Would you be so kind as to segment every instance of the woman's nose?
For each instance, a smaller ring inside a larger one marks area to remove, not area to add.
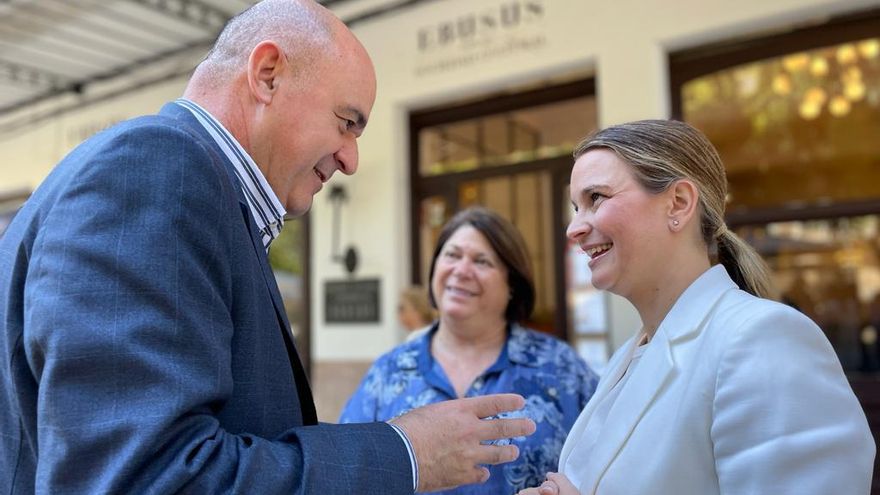
[[[590,223],[584,218],[576,214],[572,219],[567,228],[566,235],[570,240],[577,242],[578,239],[588,234],[592,228]]]
[[[467,258],[463,258],[458,260],[453,267],[453,274],[460,277],[466,277],[471,275],[472,273],[473,264]]]

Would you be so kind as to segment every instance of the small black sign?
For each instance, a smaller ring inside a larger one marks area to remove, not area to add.
[[[325,281],[325,323],[379,323],[379,279],[366,279],[364,280],[342,281]]]

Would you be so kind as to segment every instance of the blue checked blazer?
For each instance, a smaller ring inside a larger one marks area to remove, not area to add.
[[[214,493],[297,494],[412,493],[412,471],[404,443],[388,424],[317,425],[311,394],[291,338],[281,300],[261,241],[230,165],[187,110],[171,103],[158,114],[124,122],[89,139],[60,162],[11,223],[0,246],[0,493]]]

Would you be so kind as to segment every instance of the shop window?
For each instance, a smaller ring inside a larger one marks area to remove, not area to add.
[[[880,121],[880,37],[871,37],[793,53],[740,65],[693,79],[682,86],[682,117],[705,132],[716,145],[727,167],[730,186],[730,209],[735,210],[816,205],[880,198]]]
[[[497,166],[516,164],[542,159],[569,156],[573,148],[583,136],[582,131],[589,127],[590,116],[595,116],[595,102],[593,98],[583,97],[459,121],[443,124],[421,129],[419,133],[419,173],[423,176],[432,176]]]
[[[570,156],[575,145],[597,126],[596,106],[592,79],[483,99],[475,102],[417,112],[411,116],[413,204],[417,206],[413,216],[413,258],[415,283],[426,283],[431,256],[442,226],[456,212],[469,206],[480,205],[490,208],[512,221],[522,233],[530,253],[536,287],[536,305],[530,326],[576,341],[580,319],[589,318],[593,321],[605,321],[604,305],[583,306],[576,312],[572,305],[582,300],[572,296],[574,290],[562,252],[567,252],[564,231],[569,207],[566,189],[573,160]],[[607,326],[591,328],[588,336],[593,339],[591,363],[599,368],[607,357]]]
[[[746,226],[738,228],[738,233],[751,243],[768,262],[772,271],[775,285],[780,292],[782,301],[803,312],[820,326],[835,349],[845,369],[852,371],[875,372],[880,371],[880,346],[877,341],[880,330],[880,215],[862,216],[817,220],[774,222],[758,226]]]
[[[720,152],[729,178],[728,223],[763,255],[769,263],[782,300],[810,316],[827,335],[848,374],[880,371],[877,337],[880,326],[880,152],[880,22],[880,10],[835,19],[825,24],[753,40],[700,48],[670,55],[670,70],[674,115],[702,129]]]

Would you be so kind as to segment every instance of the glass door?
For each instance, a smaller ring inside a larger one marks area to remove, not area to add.
[[[457,210],[476,205],[487,206],[512,222],[522,234],[530,254],[536,289],[536,305],[529,326],[565,339],[572,335],[567,300],[564,225],[563,205],[569,203],[563,189],[568,181],[572,162],[571,153],[576,143],[596,127],[596,112],[592,80],[501,96],[460,106],[415,113],[411,117],[413,171],[412,176],[413,204],[417,206],[413,216],[413,275],[416,283],[426,284],[431,257],[442,226]]]

